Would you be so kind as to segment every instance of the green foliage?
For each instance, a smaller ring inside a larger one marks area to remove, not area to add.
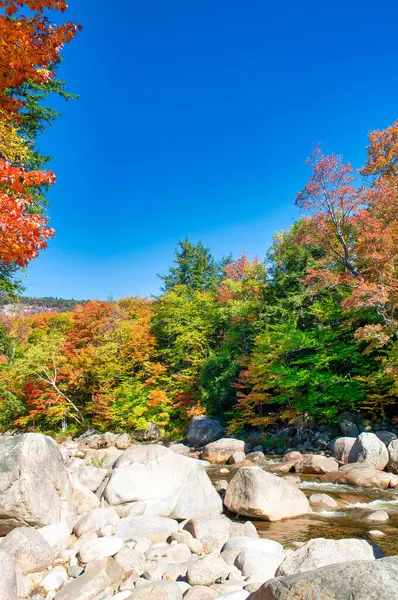
[[[163,282],[163,293],[182,285],[193,291],[208,291],[214,289],[219,276],[220,267],[215,261],[209,249],[204,247],[201,242],[195,245],[187,239],[179,242],[177,250],[175,252],[175,262],[176,266],[171,267],[168,274],[164,276],[160,276]]]
[[[93,455],[85,459],[82,464],[85,466],[100,468],[107,468],[108,466],[109,461],[109,457],[106,455],[101,456],[98,454],[93,454]]]

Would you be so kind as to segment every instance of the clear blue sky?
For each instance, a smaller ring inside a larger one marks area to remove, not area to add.
[[[326,152],[340,152],[356,166],[363,164],[368,130],[387,127],[398,117],[397,32],[398,6],[396,1],[339,0],[332,2],[286,0],[278,3],[265,0],[167,0],[125,1],[116,5],[104,0],[70,0],[69,18],[81,23],[85,29],[65,51],[60,77],[68,80],[68,90],[80,94],[80,101],[62,105],[63,115],[40,141],[41,149],[55,157],[51,166],[59,179],[50,196],[50,218],[58,233],[47,249],[28,269],[27,294],[38,296],[46,295],[81,298],[155,294],[160,286],[156,274],[166,272],[178,240],[186,236],[210,246],[217,257],[246,250],[249,255],[263,257],[275,231],[288,227],[296,216],[293,200],[310,174],[304,162],[314,143],[321,142]]]

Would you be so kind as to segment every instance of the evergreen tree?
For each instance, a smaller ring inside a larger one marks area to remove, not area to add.
[[[219,278],[220,266],[214,259],[209,249],[203,246],[201,242],[195,245],[186,237],[184,241],[180,241],[175,252],[175,258],[174,262],[176,266],[171,267],[168,274],[164,276],[160,276],[163,282],[162,292],[166,292],[172,290],[177,286],[184,285],[192,291],[208,291],[214,289]]]

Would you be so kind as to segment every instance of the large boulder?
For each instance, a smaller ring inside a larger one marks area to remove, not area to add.
[[[389,443],[388,447],[389,459],[387,466],[387,469],[389,472],[398,474],[398,440],[393,440]]]
[[[17,597],[17,579],[13,560],[11,556],[6,552],[0,551],[0,600],[15,600]]]
[[[313,570],[293,575],[275,578],[266,583],[254,593],[249,596],[248,600],[285,600],[289,599],[350,600],[391,600],[396,597],[398,586],[398,557],[389,557],[373,561],[355,561],[330,565]]]
[[[112,557],[108,557],[101,560],[96,560],[88,565],[83,575],[69,581],[55,596],[55,600],[92,600],[98,596],[104,589],[121,583],[125,577],[125,572]]]
[[[118,461],[107,486],[104,495],[107,502],[111,505],[140,501],[145,502],[145,515],[156,515],[180,519],[186,519],[195,516],[218,516],[222,511],[222,502],[202,465],[197,461],[175,453],[165,447],[157,445],[147,445],[145,446],[134,446],[127,450]]]
[[[220,439],[224,434],[224,429],[219,422],[206,416],[199,416],[193,418],[188,429],[187,436],[187,441],[190,446],[197,447],[202,447],[209,443]]]
[[[27,525],[39,527],[65,520],[72,521],[74,517],[74,513],[72,489],[66,470],[63,458],[54,441],[50,437],[40,434],[29,433],[22,435],[8,438],[0,442],[0,535],[5,535],[15,527]]]
[[[304,454],[298,462],[296,462],[294,469],[296,473],[311,474],[324,474],[338,469],[339,464],[335,459],[320,455]]]
[[[346,464],[350,462],[354,462],[356,460],[352,456],[352,449],[356,441],[356,437],[338,437],[331,441],[329,448],[330,448],[331,453],[336,460],[342,463]]]
[[[339,425],[341,432],[345,437],[356,437],[358,436],[360,432],[358,426],[353,422],[347,419],[342,419]]]
[[[54,554],[53,550],[49,544],[40,533],[33,528],[29,527],[20,527],[12,530],[0,543],[0,551],[3,551],[13,558],[15,567],[19,573],[26,574],[43,570],[51,564],[54,558]]]
[[[203,459],[206,460],[212,464],[226,464],[235,453],[242,453],[239,458],[242,458],[242,454],[244,454],[244,449],[245,445],[244,441],[232,438],[223,438],[205,445],[203,449]]]
[[[337,540],[320,538],[316,538],[309,541],[295,551],[289,553],[280,566],[277,572],[278,576],[292,575],[298,573],[308,571],[331,564],[342,563],[352,560],[366,560],[370,561],[385,556],[379,547],[365,540],[357,539],[343,539]]]
[[[230,511],[238,514],[270,521],[274,521],[286,518],[299,516],[308,513],[310,509],[307,498],[297,487],[286,482],[282,479],[257,467],[243,467],[238,471],[229,484],[224,501],[225,505]]]
[[[389,455],[385,445],[375,434],[367,432],[362,432],[356,440],[351,452],[356,462],[365,462],[370,467],[382,471],[386,466],[389,460]]]

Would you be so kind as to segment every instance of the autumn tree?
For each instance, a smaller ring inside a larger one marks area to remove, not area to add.
[[[46,11],[65,11],[67,6],[64,0],[0,0],[0,64],[2,75],[0,83],[0,265],[25,267],[46,245],[53,232],[43,214],[43,191],[56,181],[52,173],[40,170],[45,160],[34,147],[35,138],[42,129],[43,123],[55,116],[55,112],[41,107],[40,103],[51,90],[63,94],[63,84],[55,80],[55,68],[60,59],[60,52],[64,44],[72,40],[79,26],[69,22],[57,26],[47,17]],[[13,289],[12,271],[1,268],[2,289]]]

